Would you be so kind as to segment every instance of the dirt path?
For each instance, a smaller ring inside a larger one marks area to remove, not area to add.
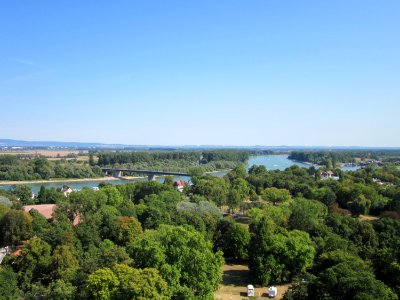
[[[238,300],[247,299],[247,285],[252,283],[255,287],[255,291],[256,299],[270,299],[268,296],[268,287],[263,287],[255,285],[251,282],[250,277],[250,273],[247,264],[227,264],[223,266],[223,276],[222,283],[220,287],[214,295],[215,300]],[[278,292],[278,296],[272,299],[282,299],[283,295],[286,291],[290,285],[289,283],[284,285],[276,285]]]

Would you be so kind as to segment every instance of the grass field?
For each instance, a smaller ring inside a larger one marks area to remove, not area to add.
[[[263,287],[255,285],[251,282],[249,270],[247,264],[227,264],[223,266],[223,276],[222,283],[218,291],[214,295],[215,300],[236,300],[249,299],[247,296],[247,285],[252,283],[255,288],[256,299],[270,299],[268,296],[268,287]],[[278,292],[278,296],[272,299],[282,299],[283,295],[291,284],[286,284],[284,285],[276,285]]]

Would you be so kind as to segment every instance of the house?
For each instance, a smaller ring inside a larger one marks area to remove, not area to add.
[[[174,182],[174,186],[175,190],[180,191],[178,192],[182,192],[185,186],[189,185],[188,184],[186,181],[182,180],[178,180]]]
[[[331,178],[336,174],[332,171],[323,171],[325,172],[321,172],[321,177],[325,179]]]
[[[64,196],[68,196],[70,193],[74,191],[72,188],[66,185],[63,185],[63,186],[60,191],[60,192],[64,194]]]
[[[49,221],[53,221],[53,213],[57,206],[56,204],[42,204],[38,205],[29,205],[23,206],[23,211],[28,212],[33,209],[37,210],[39,214],[40,214],[44,217]],[[76,226],[81,221],[81,217],[80,214],[75,214],[73,222],[73,225]]]
[[[56,204],[42,204],[38,205],[29,205],[23,206],[24,211],[27,212],[28,212],[33,209],[37,210],[39,213],[40,214],[48,220],[52,220],[53,216],[52,215],[56,207]]]

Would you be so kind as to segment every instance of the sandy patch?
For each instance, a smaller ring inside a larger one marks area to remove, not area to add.
[[[255,288],[256,299],[271,299],[268,296],[268,287],[264,287],[255,285],[251,282],[250,276],[250,272],[246,264],[227,264],[223,266],[223,278],[222,283],[219,288],[214,295],[214,298],[218,300],[237,300],[248,299],[247,294],[247,284],[253,284]],[[287,290],[291,284],[285,284],[283,285],[276,285],[278,292],[278,296],[272,299],[278,299],[282,299],[283,295]]]

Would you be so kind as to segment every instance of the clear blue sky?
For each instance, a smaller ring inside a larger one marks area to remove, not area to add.
[[[338,1],[281,1],[273,0],[251,1],[220,0],[200,1],[31,1],[2,0],[0,12],[0,138],[137,144],[182,145],[214,144],[221,145],[321,145],[400,146],[400,1],[352,0]]]

